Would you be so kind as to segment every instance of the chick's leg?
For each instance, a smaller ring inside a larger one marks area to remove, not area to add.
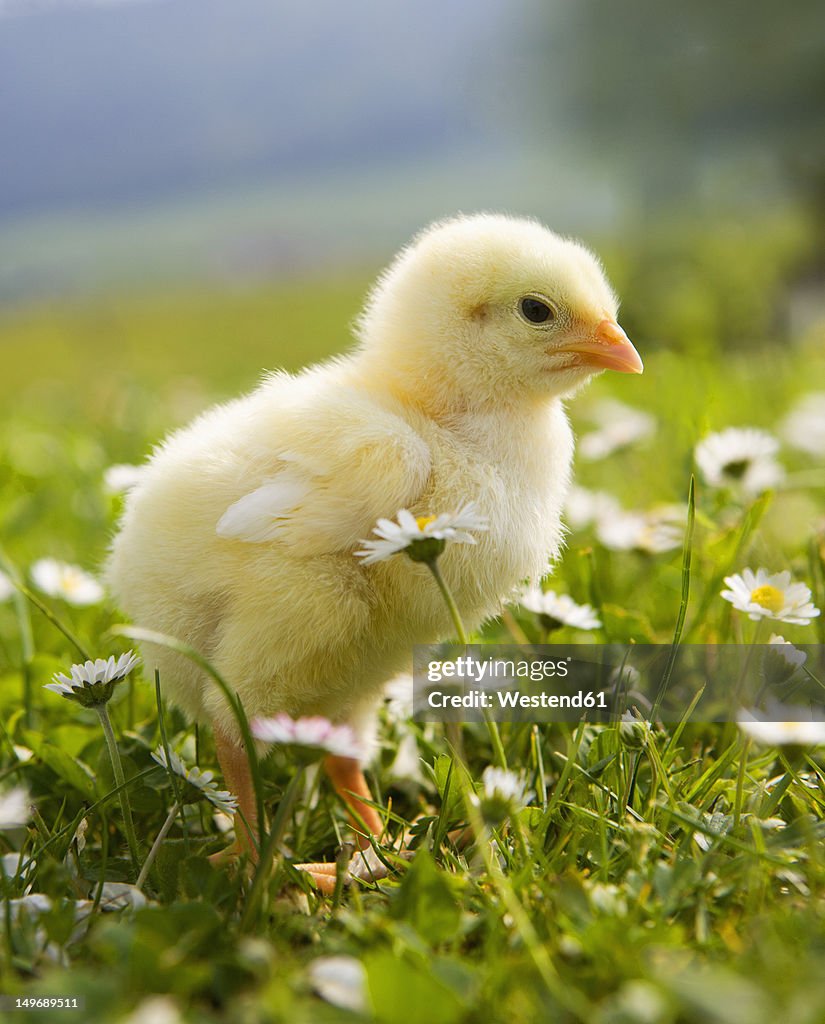
[[[213,865],[218,866],[231,859],[247,853],[253,861],[257,861],[257,851],[253,835],[257,825],[257,804],[247,756],[245,749],[216,729],[214,733],[218,760],[228,789],[237,797],[239,813],[235,815],[235,840],[230,846],[210,856],[209,860]]]
[[[324,768],[336,791],[350,809],[350,822],[357,832],[357,839],[360,850],[368,850],[371,845],[368,835],[379,836],[383,829],[382,821],[376,810],[364,801],[373,801],[359,762],[355,759],[330,754],[324,761]],[[337,867],[335,863],[316,862],[296,865],[298,869],[310,874],[317,888],[326,895],[333,894],[336,885]]]
[[[362,832],[366,829],[371,836],[379,836],[383,828],[381,819],[377,812],[370,804],[374,802],[359,762],[356,759],[329,754],[324,761],[324,768],[336,791],[351,810],[350,819],[353,827]],[[367,836],[359,834],[357,838],[360,849],[366,849],[371,845]]]

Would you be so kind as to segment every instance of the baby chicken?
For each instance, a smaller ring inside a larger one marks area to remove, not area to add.
[[[544,575],[562,542],[561,511],[570,474],[573,440],[562,401],[599,370],[641,373],[642,361],[617,322],[617,300],[591,252],[530,220],[483,214],[436,222],[411,242],[377,281],[356,328],[360,342],[351,353],[293,375],[276,372],[245,397],[217,406],[171,436],[156,450],[129,496],[107,569],[113,595],[138,624],[179,638],[205,655],[237,691],[249,717],[285,712],[294,717],[319,714],[364,731],[385,683],[410,661],[412,644],[431,642],[451,634],[450,617],[426,567],[401,556],[364,566],[353,554],[379,517],[392,517],[403,507],[420,516],[455,510],[472,500],[490,524],[475,546],[449,544],[438,564],[470,628],[493,614],[519,581]],[[166,648],[145,644],[145,661],[159,668],[165,691],[188,715],[212,725],[225,782],[236,793],[247,821],[255,823],[255,806],[247,764],[230,712],[218,688],[190,661]],[[358,762],[329,756],[324,766],[336,788],[368,829],[380,831],[380,818],[356,796],[371,799]],[[314,866],[319,886],[330,887],[322,867]]]

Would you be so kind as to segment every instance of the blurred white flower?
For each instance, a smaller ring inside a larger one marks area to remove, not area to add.
[[[12,829],[26,825],[31,817],[28,792],[22,787],[15,787],[0,794],[0,829]]]
[[[515,814],[527,804],[529,795],[523,778],[512,771],[488,765],[483,771],[481,782],[482,790],[480,795],[471,794],[472,803],[480,809],[485,821],[493,825],[501,824],[506,817]]]
[[[487,766],[482,773],[482,781],[485,795],[489,798],[498,798],[507,800],[516,805],[523,805],[526,801],[526,787],[523,778],[512,771],[492,766]]]
[[[53,682],[44,685],[45,688],[66,698],[74,700],[86,707],[92,707],[104,704],[111,698],[115,685],[126,677],[140,663],[140,659],[130,651],[117,658],[111,656],[107,659],[88,660],[84,663],[71,665],[70,676],[57,672],[53,677]]]
[[[819,746],[825,744],[825,720],[800,720],[780,721],[766,720],[764,716],[755,712],[743,710],[737,716],[738,725],[745,734],[759,743],[769,746],[783,746],[787,745],[806,746]],[[772,719],[787,711],[779,706],[770,711]]]
[[[605,547],[612,550],[635,550],[650,554],[661,553],[682,547],[686,512],[681,506],[666,505],[654,508],[646,512],[638,511],[621,511],[614,516],[606,517],[598,522],[596,528],[597,539]]]
[[[141,1001],[137,1007],[128,1016],[120,1018],[119,1024],[184,1024],[184,1017],[170,996],[153,995]]]
[[[788,444],[813,456],[825,455],[825,392],[812,392],[802,398],[786,417],[780,426],[780,433]]]
[[[214,781],[214,773],[210,771],[202,771],[197,767],[187,767],[175,751],[169,750],[169,762],[162,746],[150,754],[159,765],[171,771],[197,789],[200,795],[207,799],[215,808],[227,814],[233,814],[237,808],[237,798],[227,791],[218,790],[217,785]]]
[[[50,558],[43,558],[33,564],[30,571],[31,577],[37,587],[51,597],[57,597],[77,606],[85,606],[98,603],[104,598],[104,589],[98,581],[79,567]]]
[[[101,892],[101,910],[119,910],[128,907],[139,909],[147,904],[147,899],[143,892],[134,885],[122,882],[104,882]]]
[[[230,832],[234,827],[234,816],[228,813],[216,810],[213,814],[212,818],[213,822],[220,833],[224,834]]]
[[[402,551],[406,552],[413,560],[428,561],[436,557],[442,552],[447,541],[475,544],[476,540],[468,530],[482,531],[488,529],[487,519],[476,512],[475,503],[466,504],[457,512],[415,518],[406,508],[399,511],[396,522],[386,519],[379,519],[373,532],[380,540],[360,540],[364,548],[354,553],[365,565],[385,560]]]
[[[10,579],[6,574],[0,571],[0,602],[5,601],[11,598],[15,592],[15,588]]]
[[[354,957],[342,955],[316,958],[308,967],[308,975],[314,991],[322,998],[334,1006],[361,1014],[365,1013],[368,1008],[366,974],[363,964]]]
[[[578,444],[578,449],[583,459],[594,460],[604,458],[616,451],[652,434],[656,424],[655,418],[648,413],[635,409],[615,400],[604,400],[593,408],[592,418],[599,428],[582,436]]]
[[[721,591],[721,596],[740,611],[747,613],[750,619],[756,621],[762,618],[771,618],[790,624],[806,625],[821,612],[810,601],[811,591],[804,583],[792,583],[789,571],[772,574],[762,567],[755,572],[747,567],[742,573],[726,577],[724,581],[730,589]]]
[[[584,884],[594,908],[599,912],[606,915],[621,917],[626,915],[628,910],[627,901],[623,891],[620,887],[612,883],[597,882],[587,878]]]
[[[34,871],[38,862],[31,858],[24,850],[20,850],[0,856],[0,875],[4,875],[8,878],[22,877],[26,874]],[[25,891],[29,892],[31,887]]]
[[[572,529],[582,529],[590,525],[615,516],[621,512],[621,506],[617,499],[605,491],[592,491],[574,484],[569,489],[565,505],[565,516],[567,521]]]
[[[414,683],[413,676],[409,673],[400,673],[389,681],[384,688],[384,697],[386,701],[386,709],[390,720],[396,723],[404,722],[413,716],[414,708]]]
[[[792,678],[797,669],[803,665],[807,659],[807,653],[799,650],[781,636],[772,634],[762,653],[762,672],[766,683],[770,686],[780,685]]]
[[[352,729],[347,725],[335,725],[326,718],[318,716],[293,719],[282,712],[274,717],[253,719],[251,723],[251,731],[254,737],[268,743],[302,747],[343,757],[358,759],[363,759],[365,752],[364,747]]]
[[[523,589],[518,598],[519,603],[528,610],[552,620],[560,625],[583,630],[598,630],[602,625],[591,604],[578,604],[567,594],[558,595],[553,591],[543,592],[537,585]]]
[[[774,458],[779,448],[779,442],[772,434],[757,428],[734,428],[709,435],[697,444],[695,451],[696,462],[706,482],[713,487],[729,486],[741,489],[745,494],[756,495],[775,486],[783,480],[785,474],[783,468]]]
[[[107,493],[114,494],[128,491],[140,481],[143,471],[142,467],[130,464],[113,464],[104,470],[103,479],[104,488]]]

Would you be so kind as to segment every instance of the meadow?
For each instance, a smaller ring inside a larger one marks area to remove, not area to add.
[[[397,689],[381,710],[379,750],[367,773],[380,806],[391,808],[382,854],[389,874],[321,898],[290,864],[332,859],[349,835],[342,806],[295,750],[278,745],[260,767],[277,853],[266,873],[214,869],[206,858],[227,842],[203,789],[169,775],[150,756],[163,741],[189,764],[216,771],[213,738],[158,702],[154,680],[132,671],[108,704],[127,785],[118,788],[97,714],[42,688],[76,661],[120,655],[135,644],[111,630],[124,620],[102,595],[78,603],[77,591],[50,584],[32,568],[42,559],[57,559],[97,576],[123,499],[109,467],[139,463],[159,438],[207,405],[252,386],[264,369],[297,367],[345,347],[369,274],[262,286],[110,296],[7,309],[0,315],[0,540],[5,575],[24,584],[34,601],[7,585],[0,600],[0,803],[21,786],[34,809],[2,831],[0,991],[19,998],[84,998],[86,1010],[31,1009],[25,1020],[302,1022],[364,1021],[401,1024],[530,1020],[594,1024],[820,1024],[825,1017],[825,757],[816,744],[761,742],[729,724],[501,724],[497,741],[483,725],[463,727],[463,762],[452,758],[444,728],[412,721],[410,704]],[[761,567],[805,584],[817,609],[825,605],[825,412],[807,396],[825,390],[825,321],[802,287],[814,244],[802,216],[790,213],[752,223],[676,223],[660,234],[597,243],[624,303],[621,321],[646,359],[642,378],[602,377],[569,405],[579,442],[567,548],[545,587],[588,607],[597,626],[584,629],[515,603],[475,639],[481,643],[546,637],[565,642],[750,643],[773,632],[796,644],[825,643],[825,616],[755,621],[722,595],[724,577]],[[183,804],[137,892],[119,798],[127,789],[141,865],[179,798]],[[732,427],[758,428],[762,447],[715,458],[697,444]],[[473,806],[480,808],[475,843],[456,840]],[[519,776],[496,789],[492,764]]]

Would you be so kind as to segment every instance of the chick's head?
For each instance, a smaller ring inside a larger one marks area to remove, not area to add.
[[[583,245],[558,235],[532,220],[485,214],[456,218],[434,224],[414,239],[379,279],[359,324],[364,350],[395,369],[395,375],[431,389],[460,393],[466,401],[503,401],[507,396],[558,395],[573,391],[595,373],[605,369],[641,373],[642,361],[617,322],[618,302],[597,259]]]

